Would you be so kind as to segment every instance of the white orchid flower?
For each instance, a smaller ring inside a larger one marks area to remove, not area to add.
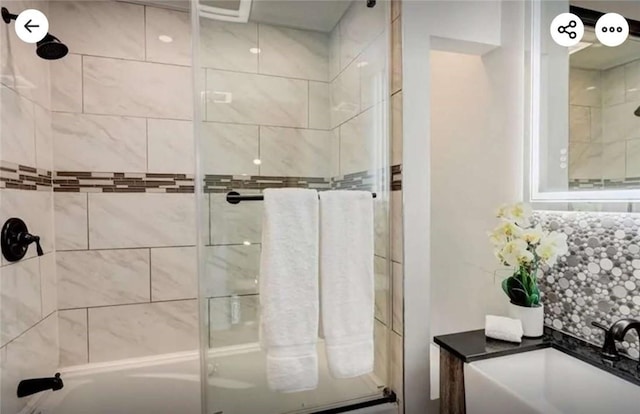
[[[500,259],[505,263],[511,266],[519,266],[526,263],[529,263],[534,260],[534,254],[527,250],[528,245],[527,242],[521,239],[516,239],[508,242],[500,252],[499,255]]]
[[[522,232],[522,237],[528,244],[534,245],[538,244],[546,235],[546,233],[539,224],[533,228],[527,229]]]

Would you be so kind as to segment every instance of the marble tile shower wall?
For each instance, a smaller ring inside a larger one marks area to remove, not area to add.
[[[198,348],[195,213],[193,186],[194,162],[193,152],[190,23],[189,14],[113,1],[56,1],[51,3],[49,18],[51,30],[68,45],[70,52],[65,58],[51,63],[54,211],[60,342],[60,366],[66,366],[194,349]],[[170,36],[171,43],[161,42],[160,35]]]
[[[640,59],[632,62],[602,71],[572,68],[570,75],[571,79],[570,86],[570,177],[575,185],[582,187],[604,186],[613,187],[624,186],[625,182],[637,183],[640,176],[640,119],[633,114],[640,103]]]
[[[52,138],[50,133],[51,115],[49,76],[49,64],[36,56],[33,46],[24,43],[18,39],[12,27],[3,24],[0,31],[0,224],[10,217],[20,217],[26,222],[30,231],[41,236],[44,255],[37,257],[33,246],[21,261],[12,263],[0,258],[0,413],[19,413],[31,400],[15,398],[17,385],[20,379],[53,375],[58,365],[58,342],[55,261],[53,229],[53,195],[49,184],[52,167]],[[47,13],[49,5],[47,1],[0,1],[0,5],[15,13],[27,8],[37,8]]]

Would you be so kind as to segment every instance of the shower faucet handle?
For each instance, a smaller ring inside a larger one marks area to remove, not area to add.
[[[7,261],[12,262],[18,261],[24,257],[30,244],[35,243],[38,256],[42,256],[44,253],[40,243],[40,237],[29,233],[26,225],[23,220],[16,218],[10,218],[5,223],[0,234],[0,246],[3,254]]]

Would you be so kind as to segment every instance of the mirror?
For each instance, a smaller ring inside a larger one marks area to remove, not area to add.
[[[532,80],[531,98],[530,161],[530,201],[640,201],[640,22],[631,17],[640,18],[640,6],[636,5],[626,13],[615,7],[629,2],[575,2],[576,4],[599,7],[599,10],[588,9],[563,2],[533,1],[532,6],[531,72]],[[622,13],[630,24],[629,38],[621,46],[609,47],[601,44],[595,35],[595,22],[606,12]],[[557,45],[550,36],[549,27],[554,17],[569,10],[581,18],[585,26],[584,36],[578,44],[568,48]]]
[[[631,36],[619,47],[608,47],[601,45],[597,39],[593,28],[586,26],[583,40],[570,51],[569,106],[568,186],[570,190],[593,189],[619,189],[640,188],[640,37]]]

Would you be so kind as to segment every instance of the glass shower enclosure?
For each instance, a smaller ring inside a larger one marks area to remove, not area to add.
[[[199,274],[203,399],[205,413],[246,414],[269,414],[318,412],[346,405],[379,399],[385,394],[388,372],[389,263],[388,259],[390,174],[389,151],[389,1],[215,1],[193,0],[192,7],[196,109],[196,141],[198,158],[199,240]],[[375,369],[372,374],[350,379],[333,379],[328,371],[321,339],[318,351],[320,378],[317,390],[294,393],[275,393],[268,388],[266,376],[266,357],[259,346],[260,296],[259,287],[260,268],[262,200],[228,203],[226,194],[259,195],[265,188],[357,189],[375,192],[375,268],[376,272],[375,329]]]

